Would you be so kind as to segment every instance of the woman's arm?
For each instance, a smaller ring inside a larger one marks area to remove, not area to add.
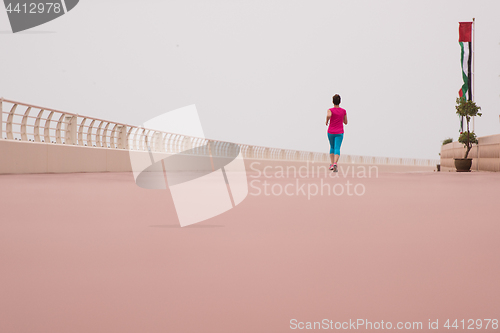
[[[343,120],[345,125],[349,124],[348,123],[347,116],[347,114],[344,115],[344,120]]]
[[[332,114],[330,109],[328,109],[326,120],[326,125],[328,126],[330,118],[331,118]]]

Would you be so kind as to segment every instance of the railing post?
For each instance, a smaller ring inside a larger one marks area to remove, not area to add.
[[[66,125],[65,132],[65,140],[66,144],[73,145],[77,144],[77,117],[75,116],[65,116],[65,123],[66,121],[65,127]]]
[[[247,157],[250,158],[254,158],[254,150],[253,146],[249,146],[247,152]]]
[[[192,149],[192,144],[190,138],[190,137],[185,136],[182,141],[182,151],[186,151]]]
[[[160,132],[154,132],[152,139],[153,143],[153,150],[156,152],[160,152],[161,150],[162,137]]]
[[[127,149],[127,126],[123,125],[118,125],[117,130],[118,128],[118,139],[119,137],[118,145],[118,149]]]

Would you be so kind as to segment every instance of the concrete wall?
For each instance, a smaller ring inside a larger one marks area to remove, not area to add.
[[[128,172],[132,171],[128,150],[91,147],[44,143],[29,142],[13,140],[0,140],[0,174],[51,173],[94,172]],[[250,166],[253,162],[253,169],[263,170],[266,166],[276,167],[281,165],[294,166],[328,166],[329,162],[314,162],[256,159],[244,158],[247,171],[251,172]],[[378,172],[408,172],[433,171],[437,168],[433,166],[382,165],[377,165]],[[137,159],[149,165],[151,156],[146,152],[133,151],[133,154],[145,155]],[[179,166],[180,170],[196,169],[196,162],[194,166]],[[364,164],[347,164],[340,164],[346,166],[368,166]],[[170,154],[161,153],[167,158]]]
[[[492,136],[478,137],[478,145],[474,145],[470,152],[468,157],[473,159],[471,170],[490,171],[500,171],[500,135],[490,135]],[[466,150],[462,144],[458,142],[452,142],[441,147],[441,154],[440,158],[441,168],[442,171],[455,171],[454,160],[456,158],[464,158],[465,152]]]
[[[108,172],[131,171],[130,162],[128,151],[124,150],[68,145],[53,144],[30,142],[7,140],[0,140],[0,174],[27,173],[58,173],[81,172]]]

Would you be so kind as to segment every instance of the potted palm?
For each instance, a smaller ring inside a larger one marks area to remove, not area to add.
[[[472,159],[467,157],[474,143],[478,144],[477,138],[475,133],[469,129],[469,125],[471,117],[476,116],[480,116],[483,114],[478,112],[481,108],[475,104],[475,102],[471,100],[466,100],[464,96],[456,99],[456,114],[466,119],[467,129],[466,131],[462,131],[459,136],[458,141],[463,144],[466,149],[464,158],[455,159],[455,166],[458,172],[469,172],[472,164]]]

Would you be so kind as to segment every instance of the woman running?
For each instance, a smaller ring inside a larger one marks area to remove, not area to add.
[[[337,162],[340,156],[340,149],[343,139],[343,134],[344,132],[343,125],[348,123],[347,117],[346,110],[340,107],[341,97],[337,94],[333,96],[333,101],[334,107],[327,110],[326,126],[329,125],[327,133],[330,144],[330,157],[331,161],[330,170],[333,170],[333,172],[338,172]]]

